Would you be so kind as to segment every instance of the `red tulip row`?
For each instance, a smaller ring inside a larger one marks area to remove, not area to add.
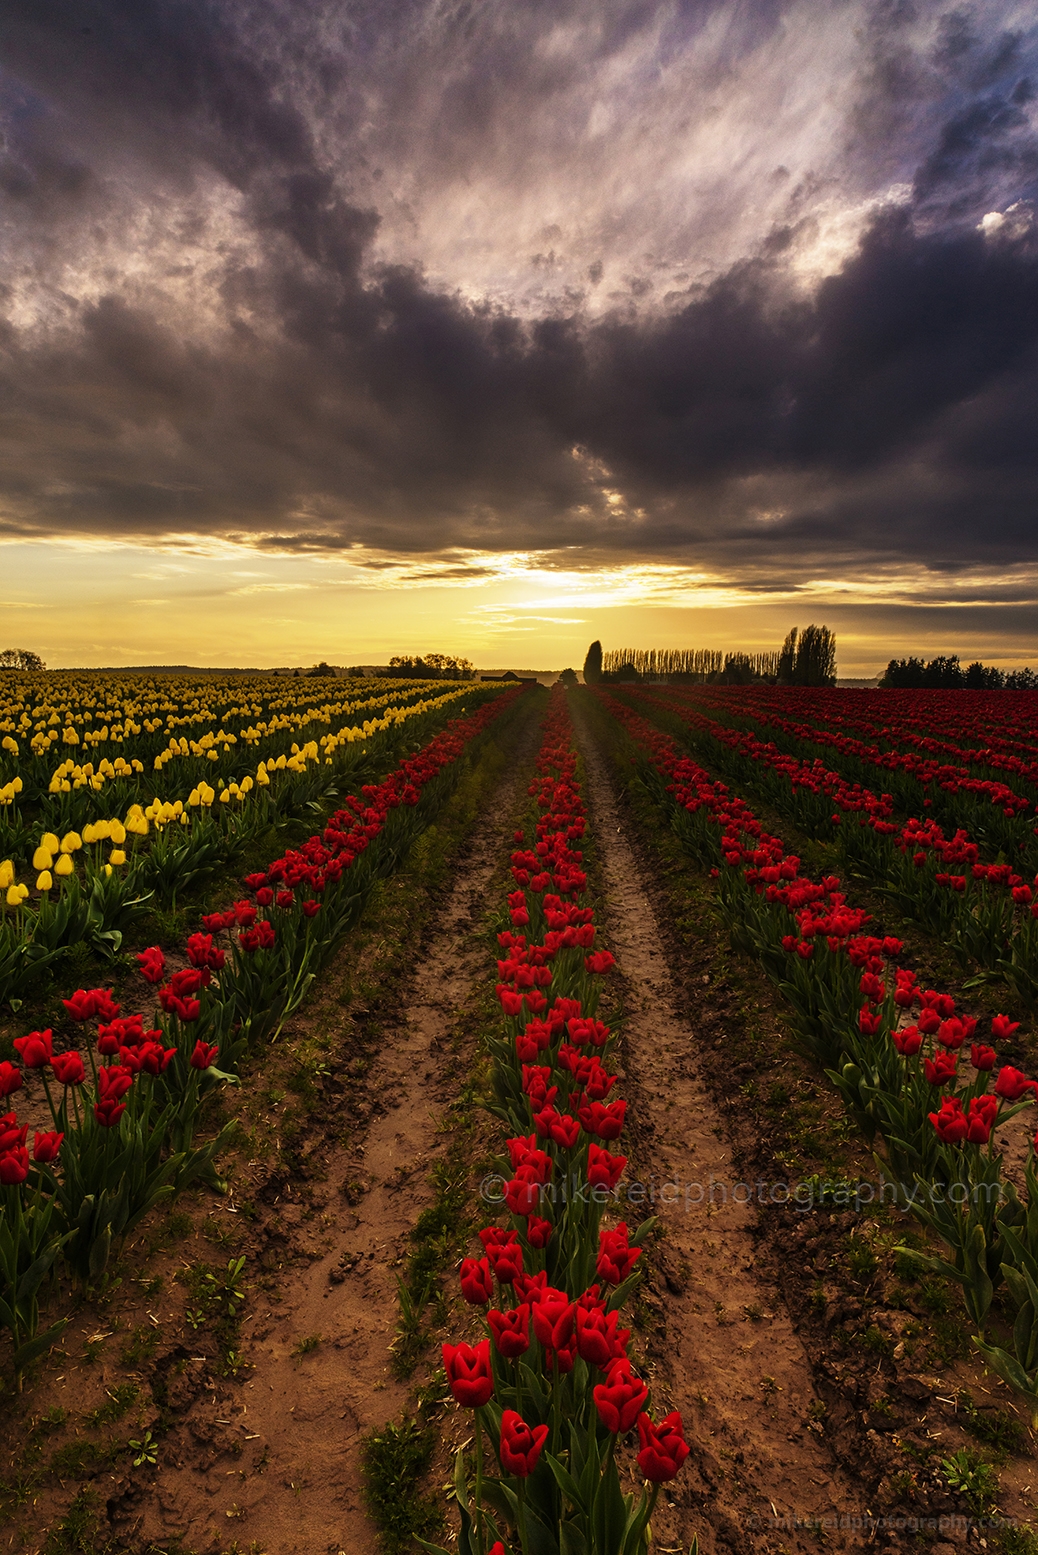
[[[602,1230],[602,1209],[620,1202],[626,1158],[610,1149],[623,1130],[627,1103],[613,1097],[617,1076],[609,1066],[614,1037],[597,1015],[602,979],[614,965],[610,952],[595,949],[593,909],[581,904],[587,884],[579,843],[586,825],[564,692],[553,691],[532,794],[538,811],[529,842],[525,830],[515,834],[507,924],[500,932],[497,993],[506,1019],[506,1036],[491,1039],[495,1111],[508,1131],[499,1198],[509,1219],[480,1231],[481,1255],[464,1259],[460,1273],[462,1296],[484,1312],[488,1335],[476,1344],[443,1345],[443,1358],[452,1395],[475,1415],[474,1475],[460,1453],[457,1478],[461,1555],[504,1555],[504,1551],[580,1550],[589,1555],[638,1555],[650,1546],[649,1522],[659,1485],[675,1476],[688,1453],[678,1412],[654,1424],[647,1410],[650,1392],[629,1355],[630,1330],[619,1327],[621,1306],[639,1279],[638,1261],[650,1221],[631,1234],[625,1221]],[[638,1466],[649,1486],[638,1496],[622,1494],[616,1458],[618,1444],[636,1426],[639,1436]],[[497,1463],[492,1473],[484,1465],[487,1445]]]
[[[1023,772],[1025,793],[1017,792],[1001,780],[972,772],[970,764],[950,763],[887,747],[904,743],[916,746],[940,744],[917,732],[919,719],[893,718],[867,743],[841,731],[853,723],[852,716],[832,718],[824,711],[828,697],[845,694],[789,688],[733,688],[724,692],[708,688],[678,695],[683,705],[699,707],[723,719],[748,718],[792,739],[795,752],[804,742],[839,753],[844,767],[866,782],[875,782],[878,775],[895,790],[893,798],[906,813],[922,806],[938,811],[948,825],[965,819],[973,831],[995,849],[1038,863],[1035,826],[1038,792],[1031,777]],[[998,766],[997,753],[979,750],[957,753],[963,757],[992,757],[983,766]],[[1034,693],[1021,693],[1038,708]],[[874,727],[865,723],[866,733]]]
[[[965,962],[1000,971],[1027,1001],[1038,997],[1038,876],[1030,883],[1008,864],[981,862],[979,845],[961,828],[948,838],[935,819],[895,822],[891,795],[878,795],[816,759],[805,761],[758,737],[753,729],[733,729],[686,702],[668,696],[628,691],[629,701],[676,715],[704,749],[705,756],[737,780],[749,781],[812,836],[838,839],[846,862],[868,872],[911,913],[953,948]]]
[[[1038,1409],[1038,1303],[1030,1299],[1038,1271],[1038,1138],[1031,1147],[1025,1200],[1003,1175],[995,1131],[1038,1096],[1038,1084],[1006,1064],[996,1071],[996,1051],[976,1038],[976,1020],[957,1013],[952,997],[918,986],[914,972],[899,964],[903,947],[897,938],[868,935],[869,914],[850,906],[835,875],[815,882],[800,875],[800,860],[760,824],[747,804],[679,748],[673,739],[616,698],[596,690],[597,699],[625,729],[642,761],[642,773],[687,849],[715,875],[735,940],[757,955],[794,1007],[797,1025],[868,1137],[880,1133],[886,1144],[886,1164],[897,1199],[948,1245],[949,1257],[919,1257],[961,1284],[967,1308],[979,1329],[974,1341],[992,1366]],[[987,1341],[984,1327],[995,1290],[999,1285],[1017,1310],[1011,1349]],[[1005,1016],[996,1016],[990,1034],[999,1041],[1017,1029]],[[959,1057],[969,1043],[969,1066]]]
[[[226,1134],[199,1146],[192,1145],[199,1109],[209,1091],[235,1078],[247,1048],[277,1029],[303,997],[322,963],[360,912],[375,881],[393,869],[447,795],[461,757],[523,692],[517,688],[454,721],[380,783],[366,787],[331,817],[321,833],[245,880],[256,900],[243,899],[226,911],[208,915],[184,947],[185,966],[173,971],[156,945],[136,956],[144,980],[157,987],[158,1008],[150,1016],[122,1014],[109,989],[78,990],[62,1002],[72,1022],[96,1024],[96,1040],[55,1053],[52,1030],[34,1031],[14,1042],[23,1066],[0,1062],[0,1098],[21,1091],[28,1070],[42,1087],[54,1129],[36,1133],[30,1159],[28,1127],[11,1112],[0,1120],[0,1323],[12,1333],[16,1375],[53,1340],[67,1319],[38,1332],[40,1286],[58,1257],[83,1284],[101,1277],[112,1250],[158,1200],[201,1178],[217,1184],[214,1161]]]

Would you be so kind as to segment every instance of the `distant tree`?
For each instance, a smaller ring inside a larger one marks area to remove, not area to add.
[[[794,679],[796,666],[797,652],[798,629],[794,627],[788,633],[780,650],[777,673],[777,685],[791,685],[795,683]]]
[[[602,649],[600,641],[596,640],[589,646],[583,667],[583,671],[585,684],[591,685],[600,682],[602,677]]]
[[[47,666],[39,655],[29,650],[6,649],[0,652],[0,669],[13,669],[32,672],[44,672]]]
[[[1005,689],[1026,690],[1038,689],[1038,673],[1027,667],[1007,673],[1004,682]]]
[[[789,631],[778,657],[776,679],[779,685],[820,686],[834,685],[836,681],[836,635],[826,627],[811,624],[800,633],[796,627]],[[747,655],[730,656],[749,662]]]
[[[922,683],[924,687],[935,689],[951,689],[960,688],[965,685],[965,673],[961,666],[958,655],[940,655],[928,662],[925,669]]]
[[[909,689],[922,687],[926,665],[922,659],[911,657],[906,659],[893,659],[889,662],[885,672],[879,683],[880,688],[889,689]]]
[[[307,678],[320,678],[324,677],[335,676],[335,670],[328,665],[326,661],[322,661],[306,672]]]
[[[836,635],[826,627],[811,624],[802,631],[797,647],[794,683],[798,685],[818,687],[836,685]]]
[[[475,667],[466,659],[438,653],[431,653],[423,656],[394,656],[390,661],[388,674],[399,678],[426,679],[470,680],[475,679]]]
[[[990,690],[1002,689],[1005,678],[1002,671],[995,666],[986,666],[977,660],[966,667],[964,683],[967,689]]]
[[[561,672],[560,679],[562,683],[568,687],[578,684],[575,670],[571,668],[566,668]]]

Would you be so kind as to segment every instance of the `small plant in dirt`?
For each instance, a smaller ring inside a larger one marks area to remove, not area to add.
[[[152,1466],[157,1466],[158,1444],[150,1430],[146,1430],[140,1439],[130,1439],[128,1445],[133,1454],[133,1467]]]
[[[158,1344],[159,1334],[157,1329],[146,1327],[142,1325],[135,1328],[129,1341],[122,1350],[121,1359],[126,1366],[134,1368],[151,1359]]]
[[[365,1498],[372,1518],[379,1530],[381,1547],[386,1555],[401,1555],[412,1548],[412,1539],[430,1537],[440,1529],[443,1521],[441,1512],[432,1498],[424,1495],[416,1488],[429,1466],[436,1441],[434,1430],[413,1420],[406,1420],[398,1425],[392,1423],[368,1436],[364,1441],[362,1458],[365,1484]]]
[[[998,1474],[992,1465],[970,1449],[964,1448],[949,1458],[941,1460],[940,1471],[943,1479],[950,1489],[963,1496],[972,1510],[979,1514],[989,1511],[995,1504],[999,1488]]]
[[[318,1348],[322,1341],[322,1334],[313,1334],[301,1338],[293,1348],[292,1354],[300,1359]]]

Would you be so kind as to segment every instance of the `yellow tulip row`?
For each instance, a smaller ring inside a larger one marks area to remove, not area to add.
[[[75,870],[73,855],[86,846],[94,846],[106,841],[112,844],[104,871],[110,875],[113,866],[125,864],[126,854],[123,848],[130,827],[117,819],[89,822],[80,833],[70,831],[60,838],[53,832],[45,832],[33,854],[32,867],[39,872],[36,883],[37,890],[45,892],[53,888],[53,876],[61,878],[71,876]],[[16,881],[14,863],[6,859],[0,865],[0,889],[5,890],[8,907],[20,907],[29,894],[29,887]]]
[[[251,720],[236,737],[254,743],[273,731],[347,715],[363,702],[372,707],[401,696],[401,681],[387,678],[335,681],[336,696],[314,707],[313,681],[292,681],[272,676],[194,681],[177,677],[163,683],[164,695],[156,695],[156,680],[113,675],[98,694],[98,677],[53,674],[25,677],[25,694],[0,700],[0,748],[15,756],[19,753],[19,740],[27,741],[36,756],[58,741],[70,746],[123,743],[142,734],[192,725],[221,730],[234,719]],[[411,688],[441,684],[437,682],[407,682]],[[45,699],[35,700],[40,691],[46,693]]]

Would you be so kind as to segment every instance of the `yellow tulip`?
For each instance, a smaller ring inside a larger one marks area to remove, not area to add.
[[[99,840],[99,835],[96,827],[94,823],[88,823],[83,827],[82,836],[83,843],[88,846],[93,844]]]
[[[19,908],[23,899],[20,889],[17,885],[12,885],[7,889],[6,896],[7,906],[14,908]]]
[[[9,860],[5,860],[0,865],[0,889],[6,889],[12,885],[14,881],[15,874],[13,862]]]
[[[64,854],[68,854],[74,851],[81,849],[83,845],[83,841],[80,835],[73,831],[69,831],[62,840],[60,844],[60,851]]]
[[[112,867],[110,863],[106,863],[103,867],[103,871],[106,877],[110,877],[113,872]]]
[[[2,748],[13,754],[17,755],[19,750],[17,742],[8,734],[2,741]]]
[[[40,845],[48,850],[52,855],[58,852],[60,848],[60,840],[56,834],[48,832],[41,839]]]
[[[49,870],[45,869],[38,876],[36,883],[37,890],[44,892],[50,891],[53,886],[53,881],[52,876]]]
[[[112,842],[116,847],[120,847],[126,840],[126,830],[122,823],[115,818],[107,824],[109,824],[109,835]]]
[[[126,853],[121,849],[113,849],[110,853],[109,858],[109,862],[114,865],[123,865],[126,861]]]
[[[70,854],[64,853],[59,856],[54,866],[54,874],[58,876],[68,876],[74,873],[74,862]]]
[[[42,843],[35,851],[33,856],[32,863],[33,867],[39,870],[49,870],[53,862],[53,851]]]

